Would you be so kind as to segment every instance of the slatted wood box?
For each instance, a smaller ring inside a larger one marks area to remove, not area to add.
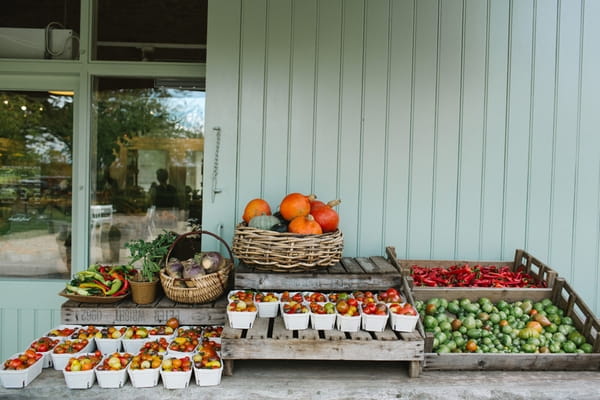
[[[425,330],[420,320],[416,329],[425,337],[425,359],[423,365],[424,370],[553,370],[557,371],[566,370],[600,370],[600,323],[589,308],[568,283],[563,278],[557,277],[550,292],[546,292],[537,300],[551,299],[555,305],[562,309],[566,315],[572,318],[575,326],[593,346],[593,352],[586,354],[554,354],[546,353],[542,354],[516,353],[505,354],[473,353],[432,353],[433,341],[433,335]],[[494,289],[486,291],[486,295],[493,303],[503,299],[510,302],[532,298],[541,294],[533,289],[521,289],[518,293],[513,290],[508,291],[504,289]],[[431,298],[438,297],[436,292],[409,292],[409,301],[421,300],[426,301]],[[465,291],[458,290],[443,292],[443,299],[452,300],[468,297],[475,301],[475,297],[465,296]]]
[[[250,330],[235,330],[225,325],[222,337],[223,358],[225,367],[224,374],[232,375],[234,359],[334,360],[395,361],[408,362],[408,376],[417,377],[422,369],[424,337],[417,331],[402,333],[392,331],[388,325],[383,332],[369,332],[362,330],[355,332],[342,332],[336,329],[328,330],[286,330],[282,316],[274,318],[258,318]],[[298,272],[293,273],[272,271],[264,271],[242,263],[236,268],[234,288],[239,289],[249,289],[279,291],[287,290],[294,291],[350,292],[356,290],[369,290],[374,291],[385,290],[390,287],[401,288],[403,281],[400,269],[381,256],[355,258],[345,257],[332,266],[314,271]]]
[[[389,246],[386,250],[389,261],[402,271],[402,275],[406,278],[416,299],[439,297],[446,298],[459,291],[461,298],[478,299],[482,297],[502,296],[507,301],[523,300],[524,292],[533,302],[552,297],[553,287],[558,276],[557,272],[541,261],[524,250],[519,249],[515,250],[515,258],[511,261],[435,260],[414,260],[397,258],[394,247]],[[445,268],[455,265],[465,265],[463,264],[487,266],[509,266],[513,272],[521,268],[539,281],[547,283],[545,288],[510,288],[456,287],[438,287],[414,286],[411,274],[411,267],[416,265],[426,268],[440,267]]]

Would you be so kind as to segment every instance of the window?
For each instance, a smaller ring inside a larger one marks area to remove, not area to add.
[[[126,1],[114,0],[98,0],[95,13],[97,20],[96,38],[93,59],[100,60],[133,61],[202,62],[206,61],[206,40],[207,0],[192,1],[186,0],[130,0]]]
[[[95,131],[93,135],[92,199],[90,229],[90,258],[93,263],[112,263],[125,262],[129,254],[124,245],[127,241],[139,239],[151,240],[164,230],[183,232],[188,230],[188,220],[193,218],[198,225],[201,219],[201,209],[204,112],[205,92],[201,89],[183,89],[158,85],[162,80],[122,78],[96,78],[93,105]]]
[[[41,59],[79,59],[80,5],[79,0],[19,0],[3,4],[0,16],[0,58]]]
[[[0,274],[7,276],[32,276],[50,278],[64,278],[70,276],[71,236],[71,194],[73,129],[73,97],[38,91],[0,91]]]

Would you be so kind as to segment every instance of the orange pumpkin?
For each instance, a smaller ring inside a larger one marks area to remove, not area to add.
[[[310,212],[310,201],[315,199],[317,197],[313,195],[307,196],[303,194],[299,193],[291,193],[286,195],[280,204],[279,211],[285,220],[290,221],[296,217],[301,216],[307,216]]]
[[[311,214],[314,218],[319,224],[324,232],[332,232],[338,229],[339,221],[339,216],[337,212],[332,208],[341,203],[341,200],[333,200],[325,204],[319,204],[315,202],[312,202],[313,206],[311,208]]]
[[[256,198],[247,203],[242,218],[247,224],[252,218],[256,216],[267,215],[271,215],[271,210],[269,204],[264,200],[260,198]]]
[[[315,220],[311,214],[304,216],[298,216],[292,219],[288,226],[288,231],[292,233],[301,234],[322,234],[323,232],[321,226]]]

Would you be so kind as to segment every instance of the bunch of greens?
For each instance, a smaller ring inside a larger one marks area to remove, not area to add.
[[[151,241],[147,242],[141,239],[127,242],[124,246],[129,249],[131,256],[129,263],[130,267],[141,259],[141,267],[138,271],[138,280],[152,282],[155,278],[161,268],[161,264],[167,255],[171,246],[177,237],[177,233],[165,231]]]

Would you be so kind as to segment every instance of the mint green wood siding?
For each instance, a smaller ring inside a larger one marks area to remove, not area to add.
[[[525,248],[565,275],[595,311],[600,309],[599,285],[600,197],[600,41],[600,5],[593,1],[412,0],[366,1],[235,0],[211,3],[211,16],[234,12],[209,27],[207,126],[226,126],[227,143],[220,153],[230,161],[221,165],[218,178],[225,190],[205,206],[207,228],[222,224],[229,239],[248,199],[264,197],[276,208],[282,196],[289,191],[316,192],[322,200],[343,199],[339,209],[347,257],[383,254],[385,246],[394,245],[400,257],[425,258],[511,259],[515,248]],[[208,156],[206,172],[210,184],[212,157]],[[217,46],[224,46],[216,57],[212,53]]]

